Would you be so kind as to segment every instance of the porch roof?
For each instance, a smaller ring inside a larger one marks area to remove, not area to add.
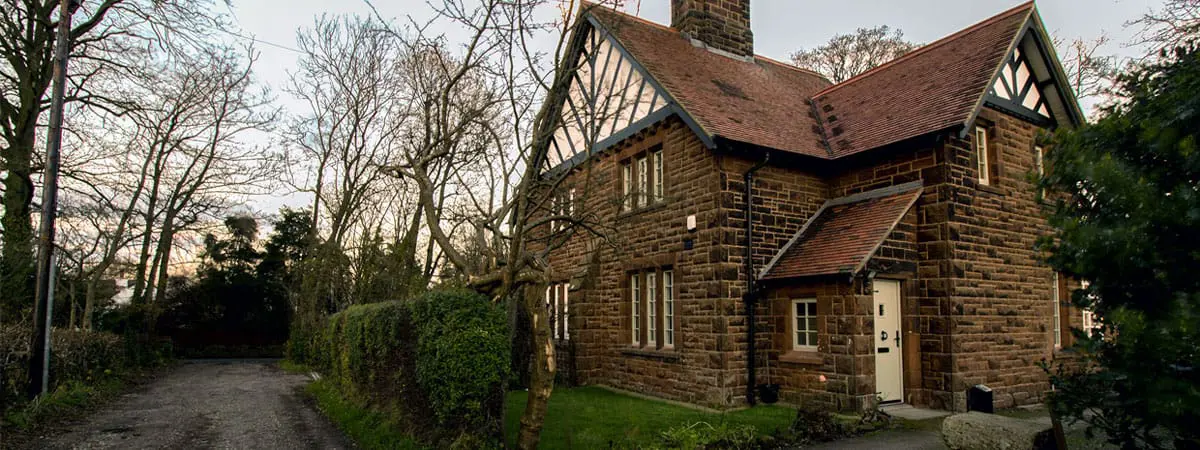
[[[853,275],[861,270],[903,217],[915,203],[922,191],[920,180],[827,201],[774,257],[761,273],[760,280],[767,280],[839,274]]]

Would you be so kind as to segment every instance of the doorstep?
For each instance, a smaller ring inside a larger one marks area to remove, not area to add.
[[[917,408],[907,404],[893,404],[891,405],[884,405],[880,407],[881,411],[886,413],[890,416],[907,420],[923,420],[941,417],[948,416],[952,413],[946,411],[929,409]]]

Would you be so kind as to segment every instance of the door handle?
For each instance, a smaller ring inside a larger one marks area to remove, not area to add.
[[[895,339],[896,347],[900,347],[901,339],[901,338],[900,334],[898,330],[896,330],[895,335]]]

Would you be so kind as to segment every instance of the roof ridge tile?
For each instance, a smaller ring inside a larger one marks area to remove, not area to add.
[[[1025,10],[1032,10],[1035,4],[1034,0],[1029,0],[1017,6],[983,20],[956,32],[941,38],[892,60],[861,73],[841,82],[832,85],[818,92],[813,96],[821,96],[886,69],[949,43],[963,36],[980,30],[987,26],[1016,14]]]

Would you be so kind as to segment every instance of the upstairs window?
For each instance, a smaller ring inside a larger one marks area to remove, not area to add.
[[[995,180],[996,160],[994,152],[989,142],[989,134],[987,128],[980,126],[975,127],[974,140],[978,174],[978,183],[985,186],[992,185]]]
[[[664,200],[665,186],[663,153],[662,155],[661,146],[656,145],[646,152],[635,156],[621,163],[622,211],[630,211],[658,204]]]
[[[661,150],[652,153],[651,155],[653,163],[653,177],[654,183],[653,196],[652,200],[656,202],[663,200],[663,158]]]
[[[625,163],[622,167],[622,209],[627,211],[633,209],[633,176],[632,168],[629,163]]]
[[[649,168],[647,158],[643,156],[637,159],[637,191],[634,202],[634,208],[648,205],[648,200]]]

